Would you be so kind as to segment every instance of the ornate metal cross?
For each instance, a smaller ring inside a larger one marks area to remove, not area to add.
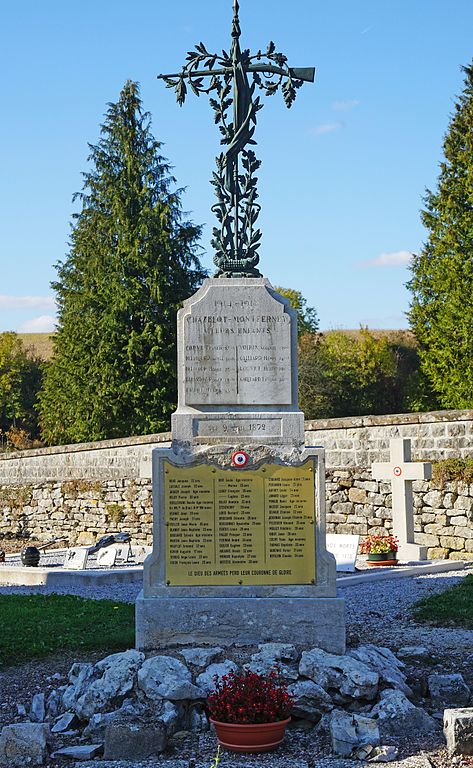
[[[178,103],[183,106],[187,93],[187,82],[195,95],[216,93],[217,98],[210,97],[210,103],[215,112],[215,121],[222,135],[221,143],[226,148],[216,159],[217,169],[211,182],[215,188],[217,203],[212,207],[220,226],[213,229],[212,245],[215,249],[214,262],[218,269],[215,277],[260,277],[261,273],[256,268],[259,261],[258,250],[262,233],[255,226],[261,207],[257,202],[256,178],[255,174],[261,163],[248,146],[257,144],[253,139],[257,113],[263,106],[259,96],[254,97],[256,88],[263,89],[268,96],[275,94],[281,86],[286,107],[290,108],[296,96],[296,90],[305,82],[314,82],[315,68],[290,68],[284,55],[276,52],[274,43],[270,42],[265,52],[259,51],[251,57],[249,50],[240,50],[239,2],[234,0],[233,5],[232,46],[229,54],[224,51],[220,54],[209,53],[201,42],[187,56],[187,62],[180,73],[159,75],[158,79],[164,79],[167,86],[175,89]],[[229,122],[229,109],[233,104],[233,121]],[[204,82],[210,76],[210,83]]]

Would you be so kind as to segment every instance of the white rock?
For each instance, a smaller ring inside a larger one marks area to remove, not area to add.
[[[69,730],[71,726],[76,719],[75,713],[71,712],[66,712],[61,716],[57,719],[54,725],[51,729],[51,733],[61,733]]]
[[[424,646],[403,646],[397,650],[397,656],[402,659],[407,658],[407,659],[414,658],[423,658],[429,656],[430,654],[429,650]]]
[[[111,655],[100,661],[91,670],[87,670],[83,676],[79,675],[78,681],[75,685],[75,694],[67,689],[63,698],[63,703],[69,709],[75,712],[81,720],[89,720],[93,714],[113,708],[116,704],[121,702],[128,692],[132,690],[136,682],[137,672],[144,660],[144,654],[135,650],[130,650],[125,652]]]
[[[401,691],[388,689],[381,692],[381,700],[371,710],[370,714],[378,723],[382,739],[391,736],[407,736],[438,731],[438,724],[423,709],[414,706]]]
[[[17,713],[19,717],[26,717],[27,715],[26,709],[24,705],[22,704],[18,704],[16,705],[17,711]]]
[[[361,698],[371,700],[375,698],[378,689],[379,675],[361,662],[347,655],[341,656],[329,654],[320,649],[313,649],[302,654],[299,671],[302,676],[312,680],[327,691],[334,689],[338,691],[344,696],[356,699]]]
[[[201,669],[205,668],[208,664],[212,663],[217,656],[224,651],[219,647],[210,648],[200,647],[184,649],[179,652],[185,658],[185,662]]]
[[[400,690],[407,696],[412,696],[413,692],[406,682],[406,676],[400,671],[405,666],[388,648],[378,647],[371,644],[367,644],[351,650],[346,654],[361,662],[378,673],[381,682],[391,686]]]
[[[297,652],[295,646],[291,644],[279,643],[270,643],[258,644],[259,655],[263,656],[265,655],[277,661],[281,660],[294,661],[297,659]]]
[[[473,708],[458,708],[454,709],[446,709],[444,713],[444,733],[447,743],[448,752],[451,756],[458,755],[462,755],[466,756],[473,755]]]
[[[471,692],[460,673],[452,674],[432,674],[428,676],[428,686],[433,706],[444,709],[445,707],[450,709],[466,707],[469,704],[471,696]]]
[[[369,758],[368,762],[373,763],[384,763],[391,762],[397,759],[399,750],[393,746],[379,746],[375,750]]]
[[[365,745],[370,745],[374,746],[380,744],[380,736],[377,724],[373,719],[356,714],[353,714],[338,710],[331,712],[329,727],[332,747],[334,754],[344,757],[349,757],[356,749]]]
[[[169,656],[154,656],[145,661],[138,673],[138,686],[144,693],[148,699],[157,700],[166,698],[174,701],[186,699],[193,700],[206,697],[204,691],[199,687],[193,686],[191,673],[183,663]]]
[[[103,744],[91,744],[89,745],[78,745],[62,748],[52,753],[51,757],[55,759],[59,757],[65,757],[78,760],[91,760],[102,752],[103,748]]]
[[[221,679],[224,675],[228,675],[230,671],[236,672],[238,668],[234,661],[226,660],[223,662],[210,665],[206,670],[197,677],[196,684],[201,689],[207,694],[215,688],[215,676]]]
[[[33,722],[37,722],[39,723],[44,722],[45,718],[46,709],[45,708],[45,697],[44,693],[38,693],[33,696],[30,711],[30,720]]]
[[[34,766],[42,765],[47,756],[47,742],[49,735],[49,729],[46,724],[27,722],[4,726],[0,734],[0,765],[6,768],[22,768],[26,765]]]
[[[318,722],[322,714],[333,709],[333,704],[331,698],[323,688],[315,683],[311,680],[300,680],[288,687],[288,692],[295,701],[292,712],[296,717],[300,717],[311,721]]]

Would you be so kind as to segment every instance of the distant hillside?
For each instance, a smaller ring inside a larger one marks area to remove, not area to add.
[[[378,338],[381,337],[387,338],[390,343],[398,344],[409,347],[417,347],[417,342],[412,331],[405,329],[378,329],[368,328],[369,332],[374,336]],[[361,333],[359,329],[355,330],[349,329],[332,329],[322,331],[323,335],[330,335],[331,333],[340,332],[353,337],[357,337]]]
[[[52,357],[53,349],[53,340],[54,334],[40,333],[27,333],[25,334],[18,334],[22,340],[25,347],[31,350],[34,355],[44,360],[48,360]],[[417,347],[416,341],[411,331],[407,330],[395,330],[369,329],[372,334],[377,337],[381,336],[387,338],[391,343],[398,344],[409,347]],[[347,335],[355,337],[359,334],[359,330],[341,329],[339,331],[335,330],[324,331],[323,334],[328,335],[335,332],[341,332]]]
[[[48,360],[52,357],[53,351],[53,338],[54,334],[44,333],[22,333],[18,334],[27,350],[31,350],[31,354],[43,360]]]

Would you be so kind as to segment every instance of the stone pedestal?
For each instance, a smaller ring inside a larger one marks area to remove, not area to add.
[[[287,301],[277,294],[266,279],[208,279],[200,290],[186,302],[178,317],[178,353],[179,403],[172,420],[172,448],[153,450],[154,546],[144,566],[144,586],[136,604],[137,648],[148,651],[179,644],[256,644],[267,641],[288,642],[318,647],[340,654],[345,650],[344,600],[337,597],[335,560],[325,547],[325,477],[324,450],[304,448],[303,416],[297,405],[297,318]]]

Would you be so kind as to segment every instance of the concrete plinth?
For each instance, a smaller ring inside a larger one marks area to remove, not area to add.
[[[141,591],[136,603],[137,648],[146,651],[157,650],[169,645],[200,644],[227,645],[236,644],[250,645],[266,642],[281,642],[307,645],[338,654],[345,653],[345,639],[344,598],[266,598],[250,597],[236,598],[194,597],[146,598]]]

